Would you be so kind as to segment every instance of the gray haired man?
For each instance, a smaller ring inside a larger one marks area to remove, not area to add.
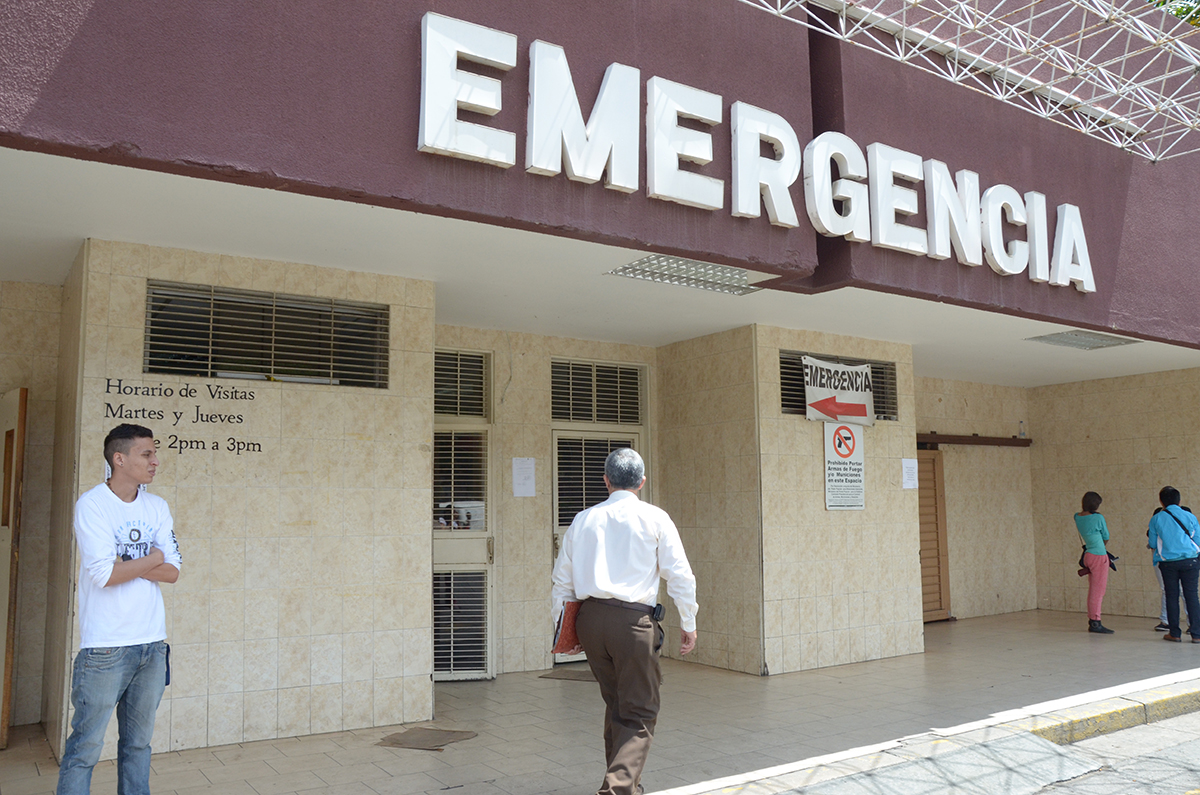
[[[606,705],[604,731],[607,771],[598,795],[636,795],[641,789],[640,776],[646,761],[659,709],[660,653],[664,634],[654,614],[660,578],[667,580],[667,589],[681,616],[681,654],[687,654],[696,646],[696,582],[676,528],[666,512],[639,499],[638,494],[645,482],[644,464],[638,452],[625,448],[614,451],[606,458],[604,479],[609,492],[608,500],[578,513],[567,532],[553,572],[552,609],[556,623],[567,600],[583,601],[575,623],[581,646],[570,653],[585,651]]]

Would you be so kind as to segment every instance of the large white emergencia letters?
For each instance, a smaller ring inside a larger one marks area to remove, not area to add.
[[[1013,240],[1006,244],[1003,235],[1004,222],[1021,227],[1025,226],[1028,218],[1025,205],[1020,195],[1014,188],[1003,184],[990,187],[984,192],[981,202],[982,228],[982,246],[986,260],[993,270],[1002,275],[1016,275],[1025,270],[1029,261],[1029,245],[1027,241]]]
[[[649,196],[709,210],[721,209],[724,205],[724,185],[722,180],[679,169],[680,161],[685,160],[702,166],[711,162],[713,155],[712,134],[678,125],[680,117],[711,125],[720,124],[722,117],[722,97],[659,77],[651,77],[647,82],[647,188]]]
[[[804,182],[806,205],[810,220],[817,231],[826,236],[843,237],[853,242],[867,242],[871,240],[870,213],[868,209],[868,188],[860,181],[867,178],[867,164],[859,147],[846,135],[836,132],[825,132],[813,139],[804,150]],[[834,181],[832,167],[836,163],[841,178]],[[834,201],[841,201],[845,213],[839,213]]]
[[[594,184],[607,171],[606,187],[626,192],[637,191],[639,175],[639,136],[640,70],[616,63],[608,66],[592,112],[585,127],[564,49],[542,41],[534,41],[530,47],[530,83],[526,147],[526,171],[547,176],[557,175],[565,167],[569,179]]]
[[[1065,286],[1070,283],[1083,292],[1094,292],[1095,288],[1088,250],[1078,207],[1070,204],[1062,204],[1057,207],[1057,223],[1054,250],[1050,268],[1050,283],[1059,286]]]
[[[1046,207],[1045,196],[1040,193],[1031,191],[1025,194],[1027,221],[1027,238],[1029,249],[1029,277],[1031,281],[1045,283],[1049,281],[1050,271],[1048,228],[1046,222]]]
[[[952,249],[959,263],[971,266],[982,265],[979,178],[974,172],[962,170],[957,173],[957,188],[946,164],[936,160],[925,160],[924,165],[928,239],[928,257],[939,260],[949,259]]]
[[[418,150],[479,161],[506,168],[515,164],[515,134],[478,124],[460,121],[457,117],[459,107],[492,117],[501,110],[501,85],[499,80],[459,70],[458,58],[507,71],[516,65],[517,36],[429,12],[422,19],[422,98],[419,127]]]
[[[923,178],[921,159],[916,155],[879,143],[872,143],[867,148],[868,169],[870,184],[869,210],[872,221],[871,243],[875,246],[920,255],[927,254],[927,236],[923,231],[899,222],[897,216],[911,216],[919,212],[918,195],[916,190],[896,182],[897,178],[912,183],[920,182]]]
[[[1031,281],[1093,293],[1096,288],[1080,209],[1072,204],[1058,204],[1052,241],[1045,194],[1000,184],[982,190],[978,174],[965,168],[953,174],[945,163],[874,141],[864,149],[842,132],[822,132],[802,149],[793,128],[781,115],[740,101],[730,103],[732,216],[757,219],[765,208],[770,224],[789,229],[800,225],[791,189],[802,173],[806,215],[817,233],[936,260],[951,259],[972,268],[985,263],[1004,278],[1026,273]],[[530,43],[525,168],[531,174],[595,183],[626,193],[639,189],[642,73],[635,67],[613,62],[607,69],[586,124],[563,47],[539,40]],[[501,109],[501,80],[461,69],[462,62],[482,64],[506,72],[517,65],[517,36],[430,12],[422,20],[422,85],[418,150],[508,168],[516,163],[516,132],[459,119],[460,109],[494,117]],[[652,75],[645,82],[647,196],[708,211],[724,208],[725,180],[701,171],[714,160],[713,128],[724,123],[724,100],[721,95]],[[906,222],[924,209],[925,230]],[[764,155],[763,142],[771,145],[773,156]]]
[[[798,227],[799,221],[789,190],[801,171],[801,156],[799,142],[793,129],[783,118],[773,113],[742,102],[734,102],[731,108],[733,141],[732,152],[732,178],[733,215],[740,217],[759,217],[761,205],[765,205],[770,223],[784,227]],[[760,155],[761,141],[769,142],[774,150],[775,158],[766,158]]]

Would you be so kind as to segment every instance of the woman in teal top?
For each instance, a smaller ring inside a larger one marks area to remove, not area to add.
[[[1103,515],[1097,512],[1103,498],[1097,493],[1089,491],[1082,497],[1082,511],[1074,515],[1077,530],[1084,544],[1083,561],[1089,577],[1088,604],[1089,632],[1112,635],[1114,631],[1103,626],[1101,622],[1101,607],[1106,588],[1109,569],[1109,560],[1105,544],[1109,538],[1109,532]]]

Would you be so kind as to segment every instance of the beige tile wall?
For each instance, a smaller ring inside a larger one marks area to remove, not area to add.
[[[1184,503],[1200,510],[1200,396],[1200,368],[1035,388],[1030,390],[1032,474],[1039,607],[1085,612],[1087,580],[1076,575],[1080,543],[1072,518],[1085,491],[1096,490],[1104,499],[1101,509],[1111,532],[1110,551],[1122,558],[1109,579],[1104,604],[1105,613],[1153,617],[1159,614],[1160,593],[1146,545],[1146,529],[1162,485],[1173,485],[1181,491]]]
[[[675,520],[697,579],[699,641],[690,661],[756,674],[762,673],[762,556],[755,404],[754,333],[750,326],[658,348],[661,390],[660,473],[662,505]],[[668,650],[677,649],[678,619],[671,605]]]
[[[1037,585],[1032,507],[1031,448],[942,445],[950,580],[950,614],[961,619],[1037,608]],[[917,433],[1012,437],[1020,434],[1020,421],[1029,422],[1028,389],[917,377],[915,381]]]
[[[553,463],[551,401],[551,359],[558,358],[619,362],[646,365],[650,376],[645,386],[653,396],[654,348],[450,326],[436,327],[437,348],[489,352],[492,358],[493,415],[489,439],[492,480],[489,490],[495,553],[494,636],[496,673],[546,669],[553,663],[549,653],[553,632],[550,618],[549,595],[552,562],[552,533],[554,526],[552,469]],[[511,461],[515,457],[535,458],[536,497],[513,497]],[[644,448],[649,472],[646,497],[656,503],[655,456]],[[652,443],[648,437],[642,441],[643,448]]]
[[[762,472],[762,526],[765,662],[771,674],[919,652],[923,650],[922,603],[918,554],[919,542],[917,490],[901,490],[901,458],[915,458],[914,393],[910,346],[761,326],[755,329]],[[897,362],[899,422],[880,421],[865,430],[866,506],[865,511],[825,511],[823,478],[824,440],[822,424],[781,412],[780,401],[779,351],[783,349]]]
[[[49,559],[54,433],[62,288],[58,286],[0,281],[0,394],[22,387],[28,388],[22,519],[17,590],[17,619],[11,725],[20,725],[40,722],[46,623],[46,582]]]
[[[431,496],[433,291],[432,283],[301,265],[93,240],[88,248],[79,489],[89,488],[102,478],[101,444],[106,431],[121,420],[106,416],[106,405],[163,410],[166,419],[141,421],[156,431],[162,464],[152,489],[171,504],[184,561],[179,582],[165,588],[174,677],[158,713],[154,747],[180,749],[428,719],[432,714],[430,537],[428,513]],[[146,278],[383,303],[391,305],[390,387],[385,390],[255,381],[142,374]],[[118,378],[125,383],[174,388],[174,397],[120,397],[110,390]],[[252,391],[254,400],[211,399],[209,384]],[[242,420],[192,423],[197,405],[204,411],[239,415]],[[227,449],[229,437],[261,445],[262,452],[238,454]],[[206,450],[169,450],[173,437],[204,442]],[[113,754],[115,722],[111,725],[106,754]],[[196,398],[178,394],[185,385],[197,389]],[[185,413],[177,426],[172,411]]]

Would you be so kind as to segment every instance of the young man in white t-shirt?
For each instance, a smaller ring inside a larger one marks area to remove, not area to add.
[[[106,728],[115,707],[118,721],[118,794],[123,795],[149,795],[150,756],[155,714],[166,685],[169,664],[164,605],[159,583],[177,581],[181,559],[167,502],[141,489],[152,481],[159,463],[151,430],[137,425],[123,424],[111,430],[104,442],[104,454],[111,470],[111,478],[82,495],[75,506],[74,529],[80,555],[77,613],[81,632],[81,648],[74,662],[71,698],[74,713],[59,772],[57,795],[85,795],[90,792],[91,773],[101,754]]]

